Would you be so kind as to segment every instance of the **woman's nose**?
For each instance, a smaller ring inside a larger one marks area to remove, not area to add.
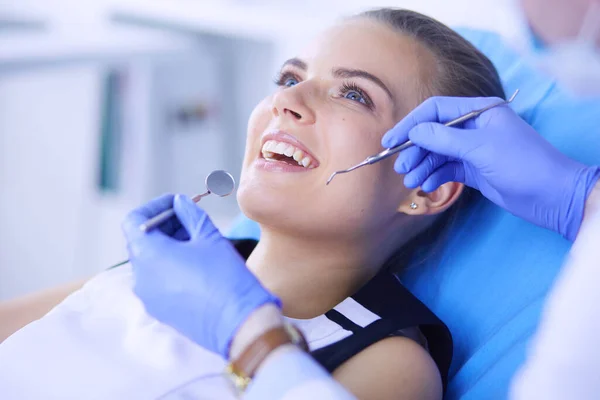
[[[273,100],[273,107],[272,111],[275,116],[285,118],[289,118],[295,122],[301,124],[313,124],[315,121],[315,114],[313,109],[307,105],[302,92],[296,87],[292,87],[280,91],[275,94]]]

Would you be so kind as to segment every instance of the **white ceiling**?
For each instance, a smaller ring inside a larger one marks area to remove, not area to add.
[[[181,31],[194,32],[205,32],[274,41],[281,40],[297,41],[312,35],[340,17],[350,15],[367,8],[389,6],[409,8],[432,16],[451,26],[467,26],[497,31],[510,40],[517,42],[522,33],[523,24],[514,8],[515,0],[404,0],[400,1],[338,0],[105,0],[0,0],[0,18],[15,15],[17,19],[43,21],[48,28],[46,32],[39,33],[37,37],[24,36],[17,31],[10,33],[0,31],[0,63],[8,58],[17,56],[24,58],[39,53],[49,57],[63,53],[106,51],[112,47],[129,51],[134,47],[148,48],[173,45],[174,41],[181,40]],[[160,29],[147,30],[148,25]],[[115,24],[114,16],[122,18]]]

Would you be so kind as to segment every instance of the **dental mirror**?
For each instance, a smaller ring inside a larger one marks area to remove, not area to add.
[[[196,203],[198,202],[204,197],[212,193],[220,197],[225,197],[232,193],[235,187],[235,180],[231,174],[223,170],[215,170],[208,175],[205,180],[206,192],[195,196],[191,199]],[[147,233],[175,215],[175,211],[171,208],[159,214],[140,226],[140,230]]]
[[[217,195],[223,197],[230,195],[233,191],[235,187],[235,181],[231,174],[223,170],[217,170],[210,173],[206,178],[205,182],[207,190],[207,194],[212,193]]]
[[[191,199],[196,203],[198,202],[204,197],[212,193],[220,197],[224,197],[230,195],[233,191],[235,187],[235,180],[231,174],[223,170],[215,170],[208,175],[205,180],[206,192],[195,196]],[[175,215],[174,209],[172,208],[159,214],[140,226],[140,230],[147,233]],[[130,260],[125,260],[108,268],[111,269],[126,264]]]

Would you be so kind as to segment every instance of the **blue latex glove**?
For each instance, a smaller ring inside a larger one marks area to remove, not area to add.
[[[123,222],[123,228],[128,244],[129,255],[135,279],[134,293],[140,298],[149,314],[161,322],[171,326],[196,343],[227,358],[231,341],[240,326],[254,310],[267,303],[280,305],[279,300],[267,291],[247,268],[244,261],[229,241],[223,237],[204,211],[185,196],[165,195],[130,213]],[[173,218],[158,229],[145,234],[138,227],[160,212],[173,207],[178,219]]]
[[[467,122],[460,128],[443,126],[443,123],[501,100],[497,98],[477,98],[433,97],[428,99],[410,113],[382,138],[383,147],[391,147],[402,143],[409,139],[416,145],[401,152],[393,166],[398,173],[405,174],[404,183],[409,188],[421,187],[423,191],[430,192],[446,182],[461,182],[480,191],[487,198],[515,215],[538,225],[558,232],[569,240],[574,240],[581,224],[587,196],[600,175],[600,168],[587,166],[569,158],[557,150],[507,106],[496,107]]]

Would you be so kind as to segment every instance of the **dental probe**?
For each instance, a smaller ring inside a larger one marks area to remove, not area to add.
[[[373,164],[400,152],[413,145],[413,143],[409,140],[402,144],[386,149],[381,152],[367,158],[362,162],[347,169],[334,172],[329,178],[326,183],[327,186],[336,175],[350,172],[364,166]],[[511,103],[519,92],[518,88],[509,99],[496,103],[490,105],[480,109],[472,111],[444,124],[444,126],[449,127],[456,125],[476,117],[486,111],[499,106]]]
[[[194,203],[198,203],[202,198],[211,194],[215,194],[222,198],[232,193],[235,187],[235,180],[232,175],[225,171],[221,170],[214,170],[205,178],[206,192],[195,196],[191,199]],[[166,221],[175,215],[175,209],[171,208],[164,211],[140,226],[140,230],[146,233],[150,231]],[[130,260],[125,260],[108,268],[111,269],[126,264]]]

